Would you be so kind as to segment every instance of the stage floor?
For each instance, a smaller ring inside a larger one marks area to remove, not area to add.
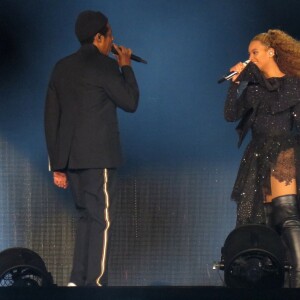
[[[143,299],[168,300],[174,299],[181,300],[197,300],[201,299],[210,300],[220,299],[225,300],[266,300],[287,299],[292,300],[300,299],[300,289],[284,289],[286,288],[268,290],[260,289],[233,289],[221,287],[109,287],[103,288],[91,287],[87,288],[73,287],[64,287],[30,288],[18,288],[6,287],[0,289],[0,300],[33,300],[37,299],[50,300],[61,300],[59,299],[68,300],[68,299],[77,300],[145,300]]]

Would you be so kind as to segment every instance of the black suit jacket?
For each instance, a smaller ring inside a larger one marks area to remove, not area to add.
[[[45,108],[45,132],[51,170],[95,168],[114,168],[119,166],[121,162],[121,153],[118,124],[116,109],[118,107],[128,112],[133,112],[137,109],[139,95],[138,86],[131,66],[125,66],[120,69],[116,61],[108,56],[102,55],[93,44],[82,46],[79,51],[59,61],[54,68],[49,84]]]

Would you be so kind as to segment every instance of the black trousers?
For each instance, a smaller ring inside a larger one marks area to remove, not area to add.
[[[68,177],[75,202],[76,207],[79,213],[75,243],[73,262],[73,266],[71,274],[70,281],[79,286],[102,286],[107,285],[108,277],[107,267],[108,263],[110,233],[115,213],[115,203],[113,193],[115,189],[116,179],[116,169],[83,169],[81,170],[68,170]]]

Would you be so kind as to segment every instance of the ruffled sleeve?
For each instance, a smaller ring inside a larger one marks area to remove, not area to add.
[[[244,98],[245,98],[245,93],[244,93],[246,86],[247,88],[247,84],[246,82],[242,82],[242,84],[232,83],[231,84],[228,91],[226,101],[225,103],[224,114],[225,119],[229,122],[233,122],[239,120],[244,114],[247,110],[248,109]]]
[[[249,109],[253,108],[253,101],[249,101],[247,94],[247,90],[248,86],[252,86],[258,83],[261,75],[259,70],[256,65],[250,62],[243,71],[238,77],[235,82],[232,82],[229,88],[227,95],[226,102],[225,100],[224,116],[227,121],[232,122],[236,121],[242,118],[249,110]]]
[[[230,85],[225,103],[224,114],[226,120],[230,122],[241,120],[236,128],[239,135],[239,141],[238,146],[240,146],[255,117],[258,105],[258,99],[255,97],[249,97],[249,95],[254,94],[251,92],[255,86],[261,82],[261,74],[259,70],[256,65],[250,62],[236,80],[237,81],[232,83]],[[250,90],[248,94],[248,89]]]
[[[276,114],[282,112],[295,106],[299,104],[300,100],[300,79],[295,77],[284,77],[276,80],[281,80],[281,83],[278,88],[278,97],[274,99],[270,105],[271,110],[272,114]]]

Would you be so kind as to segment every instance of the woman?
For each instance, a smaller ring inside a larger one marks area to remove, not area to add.
[[[292,287],[300,287],[300,219],[298,210],[297,199],[300,192],[300,92],[300,43],[285,33],[279,30],[269,30],[268,32],[259,34],[252,39],[249,45],[250,63],[246,66],[240,62],[230,69],[239,73],[232,78],[225,106],[225,119],[231,122],[240,120],[237,129],[240,138],[239,145],[241,144],[248,130],[252,130],[252,138],[245,151],[233,190],[232,197],[237,203],[237,226],[251,223],[266,224],[275,228],[282,236],[289,249],[292,267]]]

